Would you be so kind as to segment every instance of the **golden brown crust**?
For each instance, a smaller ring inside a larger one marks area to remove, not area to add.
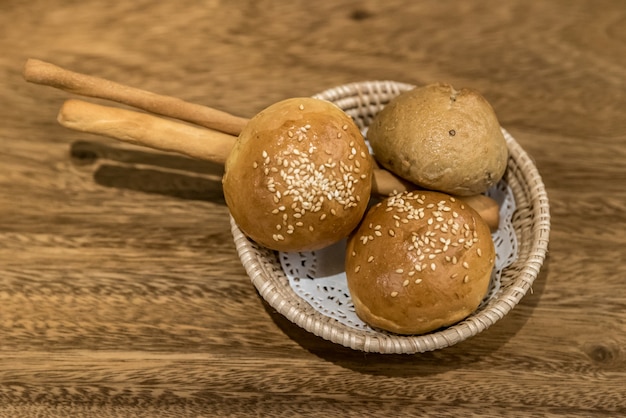
[[[388,198],[369,209],[360,225],[348,239],[346,258],[346,277],[356,312],[361,319],[373,327],[401,334],[421,334],[458,322],[476,310],[487,290],[495,260],[495,250],[489,228],[476,212],[460,200],[442,193],[428,191],[404,192]]]
[[[483,96],[473,89],[455,90],[451,85],[439,83],[413,89],[394,98],[375,118],[368,131],[368,138],[377,160],[385,167],[400,176],[422,187],[462,196],[480,194],[499,181],[505,171],[508,157],[508,149],[494,110]]]
[[[243,232],[261,245],[278,251],[305,251],[325,247],[345,237],[357,226],[367,207],[371,190],[372,160],[361,132],[348,115],[332,103],[312,98],[292,98],[272,105],[252,118],[241,133],[234,148],[226,162],[223,183],[226,201],[233,217]]]

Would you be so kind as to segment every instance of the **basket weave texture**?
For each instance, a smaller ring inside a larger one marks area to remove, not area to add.
[[[512,190],[517,205],[512,220],[518,243],[518,255],[516,261],[502,272],[500,289],[489,301],[464,320],[449,327],[422,335],[405,336],[376,331],[356,330],[320,313],[294,292],[290,286],[275,252],[260,246],[246,237],[231,217],[231,228],[235,244],[242,263],[256,289],[266,302],[289,320],[311,333],[345,347],[366,352],[397,354],[413,354],[440,349],[451,346],[480,333],[508,314],[530,289],[542,266],[547,252],[550,228],[549,203],[543,182],[532,160],[514,139],[503,129],[509,152],[508,166],[503,179]],[[416,86],[392,81],[366,81],[335,87],[313,96],[333,102],[350,115],[361,129],[366,128],[375,116],[391,99]]]

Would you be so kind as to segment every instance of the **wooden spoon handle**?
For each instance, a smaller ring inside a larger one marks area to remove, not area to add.
[[[145,146],[164,151],[176,152],[194,158],[224,164],[234,145],[237,137],[204,128],[200,128],[139,112],[94,104],[74,99],[65,102],[58,114],[58,120],[61,125],[73,130],[106,136],[128,143]],[[417,189],[415,185],[399,178],[387,170],[376,168],[373,172],[372,193],[381,196],[387,196],[391,193]],[[483,195],[460,198],[477,211],[493,231],[499,227],[499,210],[497,202]]]
[[[62,126],[78,131],[91,133],[109,137],[132,144],[145,146],[164,151],[176,152],[198,159],[224,164],[233,147],[236,137],[224,133],[169,120],[144,113],[118,108],[99,105],[75,99],[66,101],[60,110],[57,119]]]
[[[110,100],[161,115],[189,122],[215,130],[235,135],[239,133],[248,120],[213,108],[187,102],[177,98],[158,94],[128,86],[104,79],[67,70],[47,62],[34,59],[28,59],[25,65],[23,73],[25,80],[33,83],[50,86],[79,95]]]

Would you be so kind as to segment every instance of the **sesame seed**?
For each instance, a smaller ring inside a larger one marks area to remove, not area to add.
[[[401,268],[397,269],[396,268],[395,272],[400,274],[404,272],[405,271]]]
[[[464,284],[465,283],[468,283],[469,279],[469,276],[467,275],[465,275],[463,279]]]
[[[409,280],[405,280],[403,283],[403,285],[404,287],[408,286],[410,282]]]
[[[416,279],[414,283],[417,284],[421,283],[423,281],[421,280],[423,279],[420,278]]]
[[[477,250],[477,254],[480,258],[482,255],[482,251],[479,247]]]
[[[374,256],[369,256],[367,260],[369,262],[367,263],[371,263],[374,259]]]
[[[304,105],[302,104],[300,104],[299,107],[300,110],[304,110]]]
[[[320,215],[319,219],[322,220],[323,220],[327,217],[326,213],[322,213],[324,214]]]
[[[395,231],[393,229],[389,229],[388,232],[389,235],[393,237],[394,235],[395,237]]]
[[[465,260],[462,264],[462,265],[465,269],[469,269],[469,265]]]
[[[355,273],[358,273],[360,271],[361,267],[360,265],[357,265],[354,270]]]
[[[348,125],[346,124],[345,123],[342,127],[343,130],[347,130],[348,129]]]
[[[397,297],[398,295],[398,293],[399,292],[395,291],[391,293],[391,297]]]
[[[435,271],[436,269],[436,265],[435,263],[431,263],[431,264],[430,266],[432,271]]]

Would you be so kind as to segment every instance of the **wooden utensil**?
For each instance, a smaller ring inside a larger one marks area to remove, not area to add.
[[[224,164],[241,130],[249,120],[219,110],[128,86],[104,79],[71,71],[40,60],[30,59],[25,64],[23,75],[26,81],[53,87],[79,95],[110,100],[143,110],[194,124],[198,127],[140,112],[95,104],[75,99],[67,100],[60,109],[57,120],[61,125],[70,129],[109,137],[125,142],[161,150],[180,153],[195,158]],[[373,172],[372,193],[381,196],[419,188],[388,171],[377,167]],[[497,202],[485,195],[459,197],[478,212],[494,231],[499,223],[499,208]]]

